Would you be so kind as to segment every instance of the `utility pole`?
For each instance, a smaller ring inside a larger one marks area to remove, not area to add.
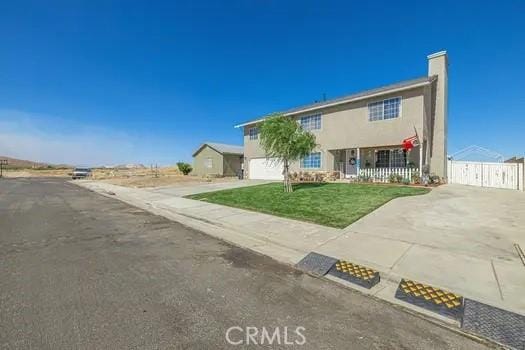
[[[8,164],[8,160],[6,159],[0,159],[0,177],[3,177],[3,168],[4,164],[6,167]]]

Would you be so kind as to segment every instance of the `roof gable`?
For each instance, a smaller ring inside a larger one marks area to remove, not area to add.
[[[243,150],[243,146],[224,144],[219,143],[205,142],[205,143],[201,144],[198,149],[194,152],[192,156],[195,157],[203,148],[207,146],[219,153],[222,154],[232,154],[243,155],[244,151]]]

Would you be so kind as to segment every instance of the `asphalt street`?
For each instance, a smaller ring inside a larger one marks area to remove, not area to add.
[[[460,334],[383,302],[324,280],[311,277],[263,256],[238,248],[177,223],[130,206],[115,199],[101,196],[61,179],[41,178],[0,179],[0,349],[223,349],[261,348],[298,349],[479,349],[486,347]]]

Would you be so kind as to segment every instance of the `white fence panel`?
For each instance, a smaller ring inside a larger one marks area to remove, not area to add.
[[[375,182],[389,182],[389,178],[391,174],[400,175],[404,179],[411,180],[413,174],[419,175],[419,170],[416,168],[374,168],[370,169],[360,169],[360,175],[364,177],[368,177]]]
[[[525,191],[525,178],[524,174],[525,168],[525,163],[521,163],[519,164],[518,165],[518,189],[522,191]]]
[[[502,163],[480,162],[458,161],[449,161],[448,168],[448,181],[452,183],[485,187],[489,187],[511,189],[518,189],[522,190],[522,185],[520,181],[521,176],[520,171],[522,167],[515,163]]]

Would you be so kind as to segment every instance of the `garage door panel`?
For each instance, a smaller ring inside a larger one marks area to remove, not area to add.
[[[282,180],[283,178],[282,171],[283,173],[283,164],[275,158],[254,158],[249,161],[249,178],[252,179],[277,180]]]

